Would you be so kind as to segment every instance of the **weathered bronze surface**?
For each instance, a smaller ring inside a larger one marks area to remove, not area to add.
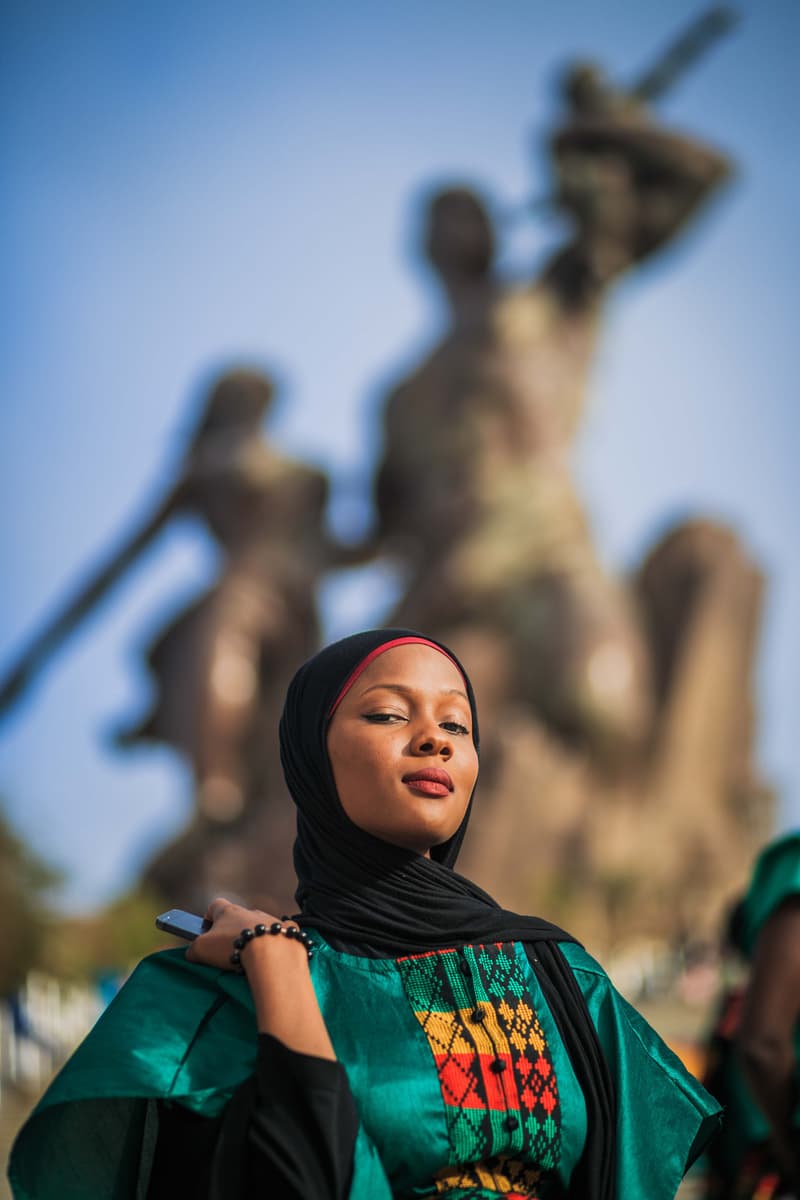
[[[325,572],[378,554],[399,563],[408,585],[386,624],[406,624],[450,642],[471,670],[480,702],[484,742],[480,796],[460,867],[513,909],[544,912],[602,951],[640,934],[670,940],[715,927],[721,904],[744,880],[755,849],[772,826],[772,800],[755,767],[753,677],[763,579],[734,532],[699,517],[668,532],[629,580],[616,577],[599,559],[570,458],[584,412],[605,304],[616,280],[671,245],[731,174],[723,154],[662,124],[647,106],[715,31],[698,27],[628,92],[615,89],[596,67],[580,63],[564,77],[564,116],[550,139],[553,205],[571,230],[533,279],[509,282],[495,269],[496,232],[483,197],[456,185],[431,197],[424,248],[447,296],[452,323],[441,342],[385,399],[383,451],[375,475],[376,524],[372,538],[355,551],[339,546],[324,532],[328,482],[320,471],[279,454],[259,432],[273,392],[269,380],[253,371],[232,371],[214,387],[177,479],[157,507],[22,656],[0,690],[0,709],[10,706],[50,654],[175,514],[190,513],[203,522],[221,550],[218,582],[171,622],[146,653],[155,692],[151,711],[117,735],[120,746],[151,740],[172,746],[191,767],[196,808],[186,831],[151,863],[146,874],[170,903],[201,909],[212,893],[230,893],[279,912],[291,904],[293,815],[278,763],[276,725],[291,671],[319,645],[315,592]]]

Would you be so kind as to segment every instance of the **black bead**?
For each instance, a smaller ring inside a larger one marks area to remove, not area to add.
[[[518,1127],[519,1123],[518,1119],[514,1116],[510,1116],[505,1120],[506,1128],[510,1131],[514,1131]]]
[[[483,1009],[477,1008],[470,1013],[470,1021],[473,1023],[481,1023],[485,1021],[486,1015]]]
[[[286,922],[286,921],[290,921],[292,918],[288,915],[284,915],[281,917],[281,921]]]
[[[240,936],[235,939],[233,943],[234,947],[237,952],[245,947],[247,939]]]
[[[254,928],[254,932],[255,936],[259,937],[265,935],[267,931],[267,927],[262,923],[258,923]]]
[[[254,934],[253,930],[248,928],[241,931],[240,936],[245,942],[252,940],[255,935]]]
[[[280,922],[276,921],[270,925],[269,930],[270,934],[276,935],[282,932],[283,928]]]
[[[289,926],[284,930],[286,938],[297,938],[300,932],[297,928],[293,926]]]
[[[300,929],[296,936],[298,939],[304,943],[308,943],[310,939],[308,934],[304,929]]]
[[[507,1066],[506,1061],[500,1058],[497,1058],[491,1063],[490,1068],[494,1073],[498,1074],[506,1070]]]
[[[240,956],[238,948],[232,953],[230,957],[230,961],[232,965],[236,966],[240,965]]]

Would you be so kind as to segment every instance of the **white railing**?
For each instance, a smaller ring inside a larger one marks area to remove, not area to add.
[[[102,1011],[105,1003],[98,989],[88,984],[66,983],[33,971],[14,998],[0,1000],[0,1102],[8,1085],[31,1092],[39,1090],[83,1038]]]

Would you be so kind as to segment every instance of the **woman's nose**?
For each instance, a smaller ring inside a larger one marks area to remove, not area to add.
[[[452,741],[444,730],[437,729],[422,731],[415,735],[412,741],[412,749],[414,753],[423,756],[438,755],[445,759],[449,759],[452,755],[453,751]]]

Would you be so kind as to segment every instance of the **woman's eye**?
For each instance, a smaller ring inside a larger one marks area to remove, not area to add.
[[[462,736],[468,735],[469,731],[467,727],[455,721],[450,721],[441,723],[441,727],[454,734]]]
[[[401,721],[406,719],[402,714],[390,712],[380,712],[364,714],[364,719],[371,723],[386,724],[396,721]]]

